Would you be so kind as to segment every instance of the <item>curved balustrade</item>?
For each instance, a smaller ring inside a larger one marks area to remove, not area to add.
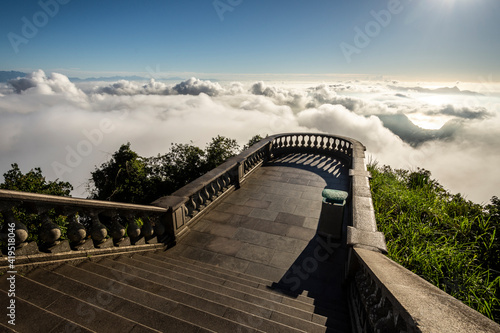
[[[29,255],[41,252],[55,253],[80,250],[88,250],[98,248],[156,243],[167,236],[167,230],[162,220],[167,210],[159,207],[137,205],[45,195],[5,190],[0,190],[0,212],[5,220],[0,233],[0,239],[6,243],[13,240],[16,250],[16,255]],[[66,228],[66,239],[61,239],[61,224]],[[26,225],[15,216],[28,216]],[[140,228],[136,223],[139,217],[143,224]],[[56,224],[54,218],[65,222]],[[29,235],[38,230],[38,235]]]
[[[273,136],[272,147],[272,153],[276,155],[292,153],[301,153],[316,154],[339,157],[343,158],[349,161],[352,156],[352,149],[354,145],[361,145],[358,141],[351,139],[342,137],[323,134],[297,133],[290,133]]]

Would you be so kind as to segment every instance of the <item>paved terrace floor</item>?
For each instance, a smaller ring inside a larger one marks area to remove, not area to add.
[[[176,255],[204,262],[271,281],[270,287],[297,295],[303,294],[315,299],[315,304],[333,303],[341,312],[346,324],[349,320],[346,294],[342,287],[342,280],[346,253],[345,242],[345,221],[342,241],[340,247],[333,249],[328,242],[316,235],[322,204],[321,192],[325,187],[349,191],[348,169],[342,161],[315,155],[293,154],[269,162],[254,172],[243,185],[232,193],[194,225],[191,232],[169,251]],[[346,209],[344,219],[348,218]]]

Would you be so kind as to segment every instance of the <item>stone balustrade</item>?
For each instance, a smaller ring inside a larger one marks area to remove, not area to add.
[[[9,239],[15,239],[16,256],[27,256],[36,254],[40,252],[53,253],[127,246],[131,245],[150,244],[165,240],[168,235],[168,229],[163,220],[167,210],[159,207],[138,205],[37,194],[5,190],[0,190],[0,212],[5,220],[0,233],[1,240],[7,243]],[[61,239],[61,226],[54,222],[54,216],[63,222],[66,232],[66,239]],[[29,225],[23,224],[15,215],[31,216]],[[138,220],[142,222],[142,226],[137,225]],[[29,234],[38,231],[36,235]]]

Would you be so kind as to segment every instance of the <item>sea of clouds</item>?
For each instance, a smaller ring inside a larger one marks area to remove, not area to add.
[[[284,82],[214,82],[193,78],[173,84],[160,81],[134,82],[123,80],[115,82],[72,82],[62,74],[47,74],[39,69],[24,78],[18,78],[0,86],[0,174],[8,171],[17,162],[24,172],[39,166],[50,181],[57,179],[71,182],[75,188],[73,196],[87,196],[86,185],[92,170],[108,160],[121,144],[130,142],[133,150],[145,157],[167,152],[172,143],[192,143],[203,148],[214,136],[221,135],[236,139],[242,146],[255,134],[264,135],[287,132],[320,132],[352,137],[366,145],[368,158],[396,168],[426,168],[446,188],[479,203],[487,203],[492,195],[500,195],[499,155],[500,131],[500,87],[487,78],[481,83],[456,83],[452,85],[429,83],[409,83],[394,81]]]

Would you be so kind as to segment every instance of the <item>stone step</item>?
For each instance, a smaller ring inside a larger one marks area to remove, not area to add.
[[[251,281],[255,283],[262,284],[268,284],[272,282],[272,281],[248,274],[228,269],[223,267],[217,266],[207,263],[202,262],[197,260],[185,257],[173,251],[167,250],[169,251],[157,251],[146,253],[145,256],[160,256],[165,258],[169,258],[176,261],[180,262],[193,264],[198,265],[199,263],[201,267],[205,267],[209,269],[216,267],[220,273],[221,273],[236,277],[239,277],[246,281]]]
[[[84,333],[91,332],[96,332],[85,328],[63,317],[57,315],[41,308],[17,296],[18,287],[17,282],[21,279],[19,274],[16,278],[16,311],[15,326],[8,324],[8,320],[10,320],[5,313],[1,316],[0,325],[1,332],[31,333],[35,331],[40,332],[65,332],[66,327],[75,329],[76,331]],[[3,287],[0,290],[0,297],[8,301],[8,294]],[[6,311],[6,307],[2,306],[2,311]],[[33,323],[36,323],[36,331],[33,325]],[[7,304],[2,301],[2,305]],[[4,280],[3,276],[0,280]]]
[[[188,268],[189,270],[184,272],[193,276],[198,276],[203,279],[208,279],[215,283],[220,283],[231,288],[246,292],[251,292],[257,296],[270,299],[307,311],[325,314],[325,313],[336,314],[340,313],[340,320],[345,317],[350,317],[346,305],[340,305],[334,300],[329,299],[324,295],[307,292],[297,296],[290,296],[286,293],[280,292],[280,288],[274,289],[268,287],[274,284],[268,280],[258,278],[252,281],[253,277],[242,273],[233,272],[226,269],[187,258],[176,258],[171,255],[167,252],[150,252],[143,255],[141,259],[153,258],[181,268]],[[243,279],[236,283],[232,277]],[[214,279],[210,276],[214,276],[221,279]],[[195,275],[189,274],[193,271]],[[256,287],[261,290],[255,290]]]
[[[31,277],[44,284],[65,293],[69,294],[83,301],[89,298],[99,303],[99,307],[157,330],[163,331],[167,328],[174,332],[205,332],[209,331],[224,332],[232,332],[239,330],[246,332],[262,332],[244,325],[193,308],[154,294],[134,288],[130,285],[134,282],[128,279],[132,278],[124,273],[116,273],[115,279],[108,279],[67,264],[50,271],[42,270],[30,272]]]
[[[226,280],[226,285],[234,289],[238,289],[252,287],[261,289],[265,297],[269,297],[278,301],[282,299],[282,303],[292,305],[305,310],[309,310],[315,308],[311,305],[315,302],[311,298],[300,295],[297,297],[290,296],[282,293],[277,293],[268,287],[272,285],[271,281],[232,271],[216,266],[183,257],[181,258],[176,258],[168,254],[168,250],[165,254],[156,252],[152,253],[148,253],[145,257],[149,257],[163,261],[171,264],[177,266],[189,268],[191,271],[211,275]]]
[[[237,298],[221,294],[198,286],[190,285],[178,280],[165,278],[162,276],[169,271],[160,267],[144,264],[139,261],[120,257],[119,261],[102,261],[97,264],[93,263],[81,264],[81,268],[106,277],[112,278],[114,272],[110,272],[111,267],[118,271],[126,269],[135,287],[160,295],[181,303],[227,318],[229,312],[232,319],[244,323],[255,328],[267,331],[279,331],[298,332],[302,331],[313,332],[325,332],[325,327],[310,321],[312,315],[304,312],[300,313],[309,316],[309,320],[298,318],[296,310],[294,315],[285,314],[276,309],[280,304],[275,305],[269,304],[263,307]],[[139,268],[139,266],[161,273],[161,275]]]
[[[168,252],[156,252],[146,253],[137,258],[145,262],[150,258],[155,260],[149,262],[156,265],[161,264],[156,260],[170,264],[162,267],[172,269],[174,265],[178,271],[182,271],[182,273],[201,280],[219,284],[264,298],[270,299],[312,313],[314,322],[321,324],[328,322],[328,326],[333,325],[349,328],[350,315],[346,304],[338,304],[338,300],[334,299],[330,299],[327,293],[321,294],[316,294],[306,291],[297,297],[289,296],[285,293],[267,287],[272,284],[270,281],[252,277],[242,273],[233,272],[223,268],[187,258],[175,258]],[[239,283],[232,281],[233,277],[240,279]],[[266,285],[261,284],[263,281]]]
[[[260,315],[266,313],[262,308],[280,312],[298,318],[310,321],[313,320],[312,313],[304,310],[264,298],[253,295],[252,290],[247,293],[237,290],[229,288],[221,284],[214,283],[209,281],[202,276],[197,276],[185,275],[183,268],[175,267],[173,271],[168,267],[157,265],[153,262],[141,262],[146,259],[139,257],[127,258],[121,258],[115,261],[110,260],[98,262],[106,267],[110,267],[118,269],[122,269],[127,266],[133,268],[130,273],[150,281],[178,290],[201,296],[205,298],[217,301],[218,303],[229,304],[233,307],[253,314]]]
[[[79,329],[83,332],[108,331],[139,332],[160,332],[159,330],[155,330],[101,308],[89,302],[82,301],[70,295],[44,285],[27,277],[19,275],[16,278],[16,301],[26,302],[31,307],[48,313],[52,316],[63,318],[67,321],[64,326],[58,325],[58,330],[53,329],[54,332],[75,332]],[[18,313],[19,319],[16,323],[16,332],[20,326],[19,324],[29,318],[29,322],[38,324],[38,321],[33,320],[31,312],[34,309],[28,308],[26,317]],[[51,332],[50,328],[47,330],[39,328],[38,332]],[[33,332],[34,328],[32,326],[30,332]],[[22,302],[18,307],[23,307]]]

